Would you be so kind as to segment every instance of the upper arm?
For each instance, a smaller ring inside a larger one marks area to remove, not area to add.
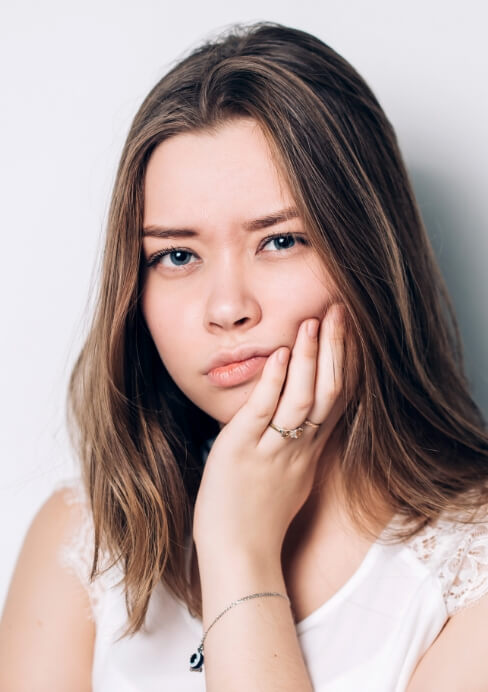
[[[423,692],[427,690],[443,690],[443,692],[486,692],[488,686],[488,594],[469,607],[463,609],[449,619],[441,632],[417,665],[408,687],[408,692]]]
[[[14,572],[0,624],[0,689],[12,692],[88,692],[91,688],[91,674],[95,628],[90,609],[88,594],[76,576],[61,565],[58,556],[59,549],[69,532],[75,530],[80,518],[79,510],[66,501],[66,489],[55,492],[40,509],[27,532]]]

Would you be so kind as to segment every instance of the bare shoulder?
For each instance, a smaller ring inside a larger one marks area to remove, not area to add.
[[[409,692],[421,692],[428,689],[441,689],[447,692],[456,692],[460,690],[469,690],[473,692],[485,692],[487,688],[488,672],[488,660],[486,654],[488,647],[488,596],[484,596],[473,605],[464,609],[449,619],[437,638],[420,661],[407,688]]]
[[[88,692],[91,688],[91,674],[95,628],[91,613],[88,594],[76,576],[63,566],[59,558],[60,548],[70,533],[75,532],[82,519],[80,504],[72,501],[73,489],[63,488],[53,493],[36,514],[25,537],[14,572],[0,623],[0,688],[14,692],[55,692],[68,689],[73,692]]]
[[[439,563],[442,570],[440,581],[443,585],[445,605],[448,617],[442,630],[419,662],[408,687],[408,692],[415,692],[430,689],[438,689],[447,692],[462,690],[485,692],[488,688],[488,659],[486,655],[488,648],[488,511],[483,507],[477,522],[458,526],[454,523],[446,522],[446,545],[441,545],[443,558]]]

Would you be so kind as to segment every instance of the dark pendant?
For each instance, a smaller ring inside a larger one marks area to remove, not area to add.
[[[193,653],[190,659],[190,666],[189,670],[195,672],[202,672],[203,668],[204,658],[202,651],[198,650],[194,653]]]

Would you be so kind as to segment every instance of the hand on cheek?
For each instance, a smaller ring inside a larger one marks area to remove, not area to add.
[[[247,553],[267,559],[279,559],[284,536],[292,520],[309,495],[312,485],[317,461],[342,412],[341,394],[343,383],[344,335],[343,305],[336,303],[330,307],[321,323],[315,318],[305,320],[300,326],[291,354],[287,347],[281,347],[269,357],[260,379],[246,402],[218,435],[207,459],[194,511],[193,536],[199,553],[211,552],[214,556],[236,552]],[[304,428],[298,439],[285,438],[269,424],[286,429]],[[306,418],[321,427],[303,425]]]

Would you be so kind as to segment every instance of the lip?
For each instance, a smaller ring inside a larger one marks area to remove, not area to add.
[[[245,360],[239,361],[218,367],[213,369],[208,372],[207,376],[209,380],[214,386],[221,387],[233,387],[248,381],[263,369],[267,359],[267,356],[255,356]]]
[[[219,352],[213,357],[210,360],[203,374],[208,374],[216,368],[222,367],[231,364],[236,364],[242,361],[246,361],[255,357],[258,356],[268,357],[275,349],[269,349],[257,346],[244,345],[232,350],[223,350]]]

